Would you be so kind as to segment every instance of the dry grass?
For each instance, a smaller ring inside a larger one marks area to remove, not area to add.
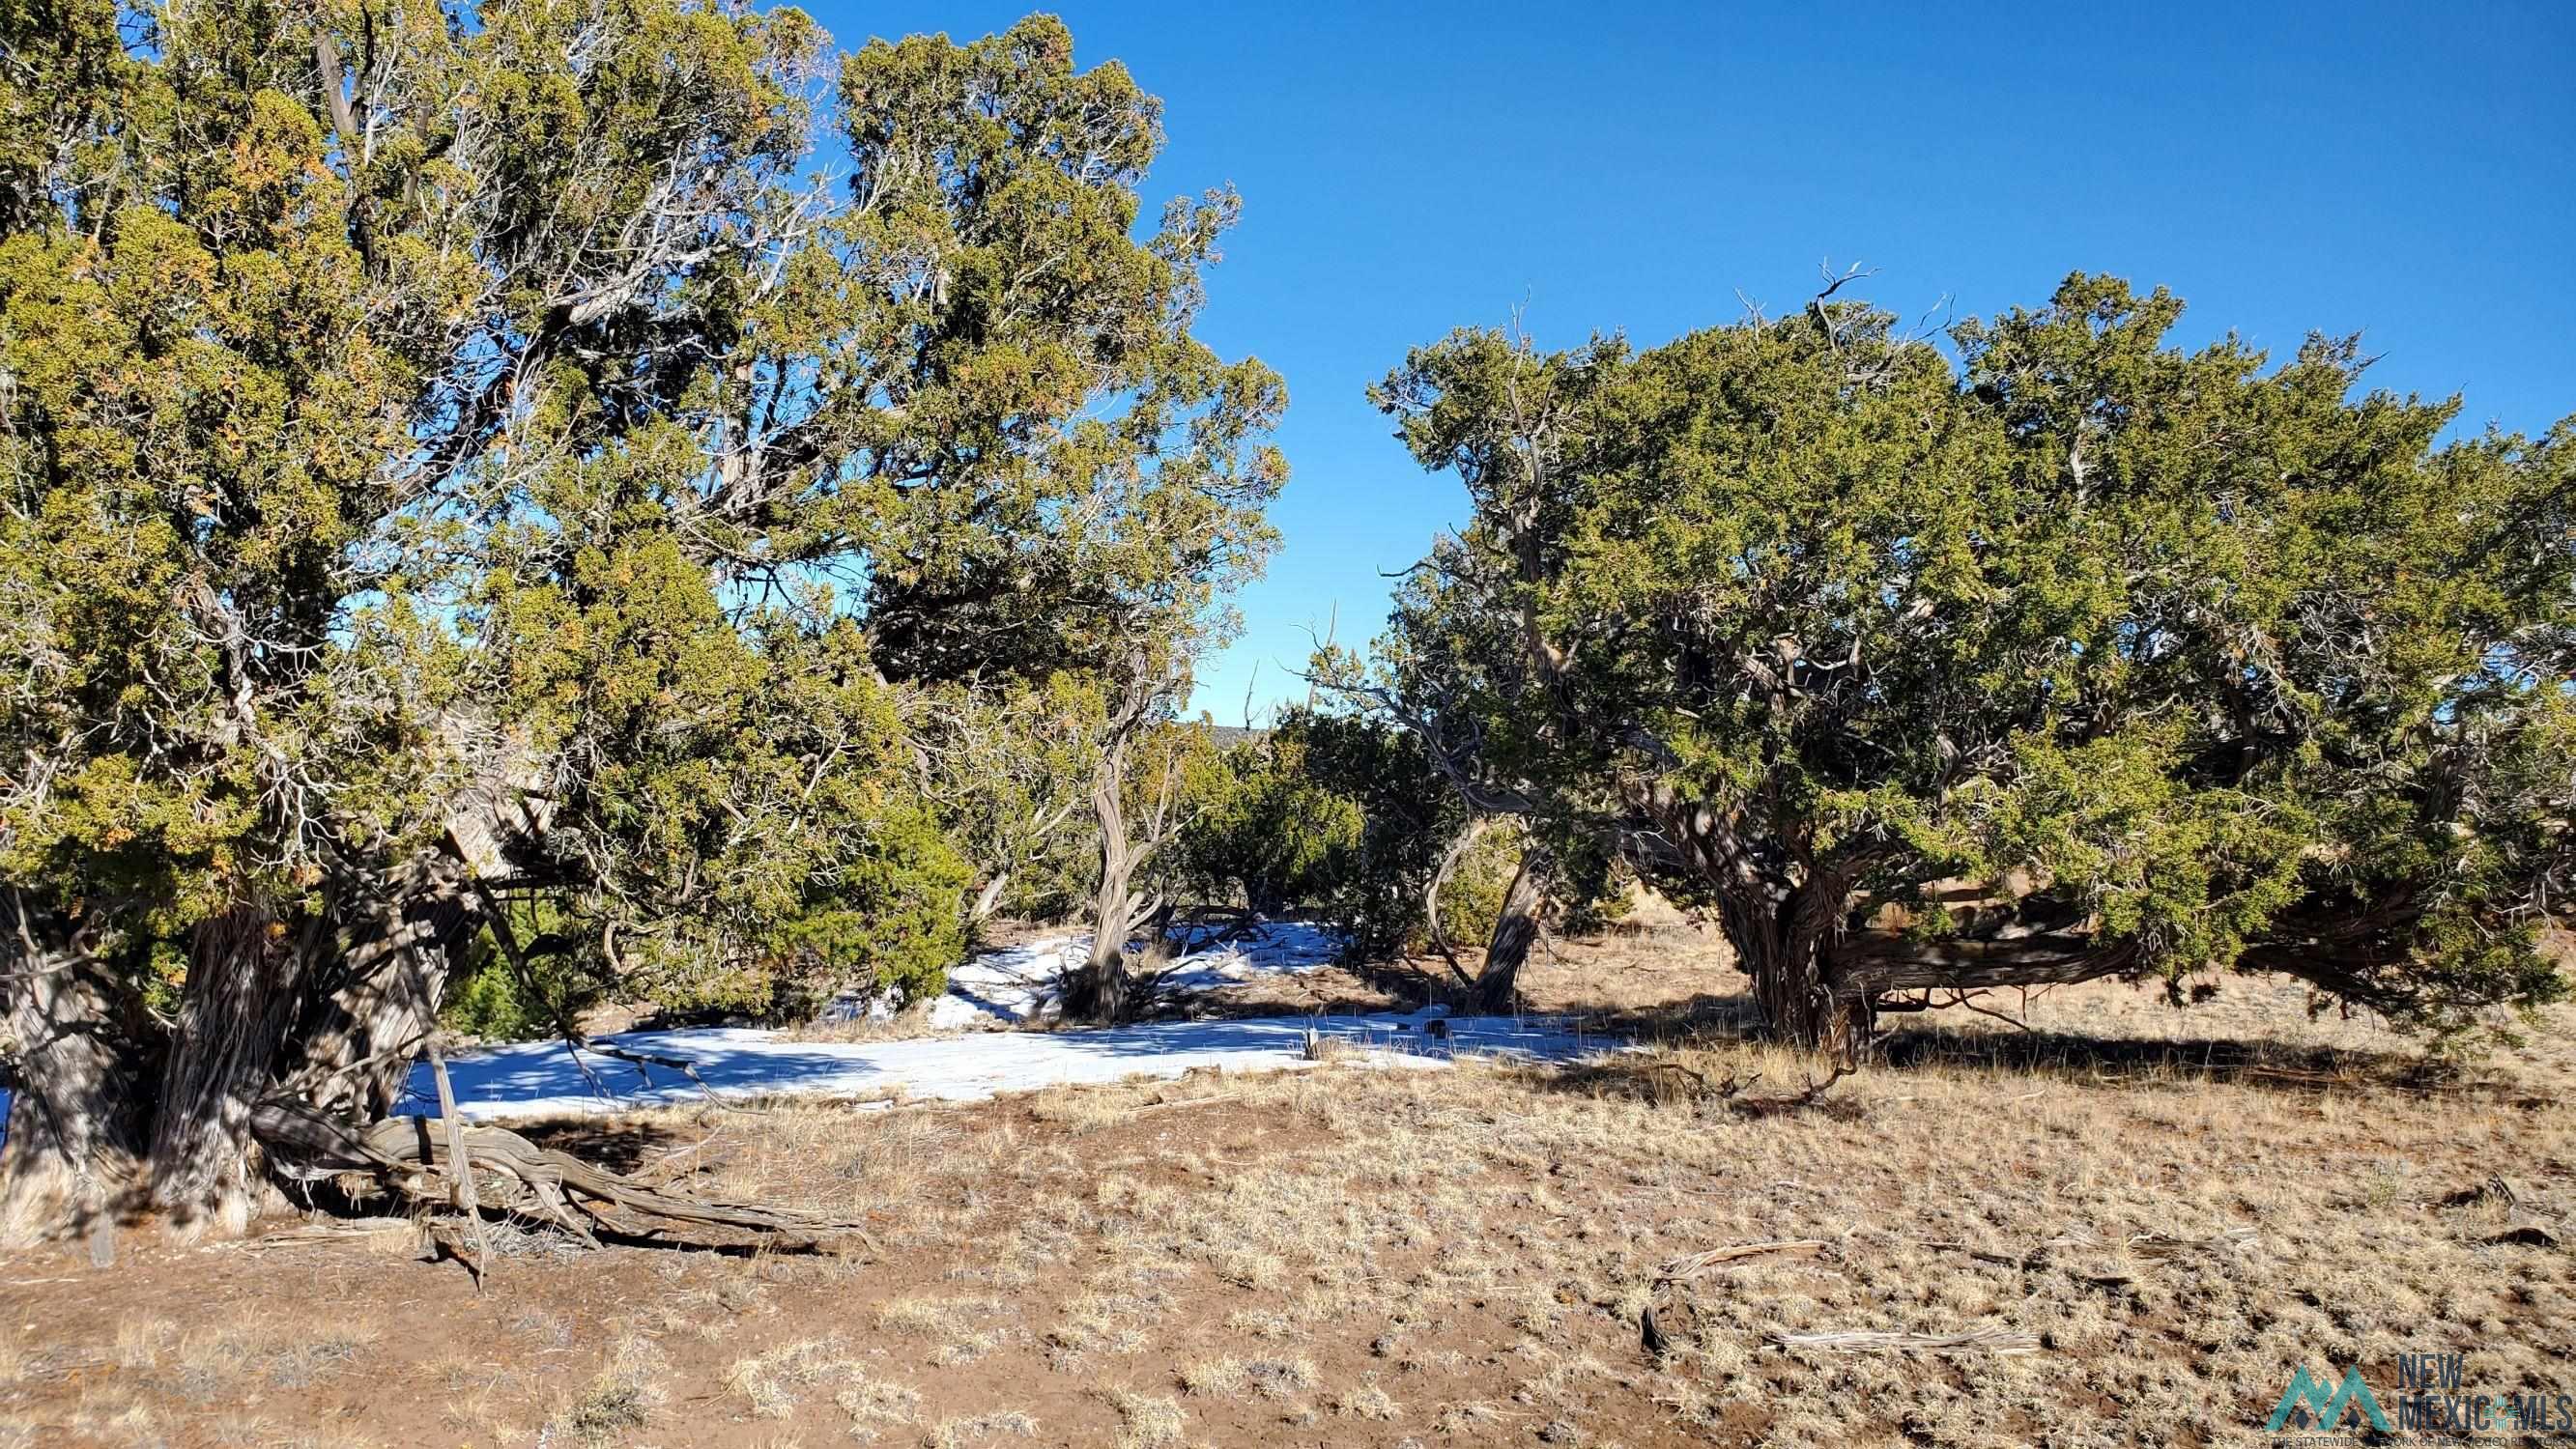
[[[1401,1416],[1401,1409],[1397,1402],[1372,1379],[1346,1391],[1336,1398],[1334,1406],[1337,1413],[1380,1422],[1391,1421]]]
[[[943,1421],[924,1438],[925,1449],[978,1449],[1016,1438],[1033,1438],[1038,1430],[1038,1422],[1023,1412],[1005,1410]]]
[[[1215,1395],[1234,1398],[1250,1393],[1276,1399],[1290,1399],[1315,1387],[1319,1379],[1314,1362],[1305,1358],[1284,1359],[1256,1358],[1248,1360],[1227,1357],[1185,1368],[1179,1376],[1184,1391],[1193,1396]]]
[[[121,1370],[165,1388],[178,1398],[198,1403],[258,1394],[265,1390],[302,1390],[342,1373],[383,1335],[370,1323],[262,1312],[226,1321],[187,1326],[163,1318],[117,1322],[103,1358]],[[21,1352],[11,1378],[49,1367]]]
[[[552,1440],[593,1448],[626,1442],[631,1431],[645,1427],[666,1396],[656,1379],[663,1356],[649,1340],[631,1335],[620,1340],[611,1350],[607,1363],[585,1389],[548,1420],[544,1431]]]
[[[1119,1449],[1175,1449],[1186,1442],[1184,1435],[1187,1417],[1176,1402],[1168,1397],[1154,1397],[1123,1389],[1114,1389],[1107,1395],[1120,1420]]]
[[[1312,1071],[1054,1091],[980,1106],[665,1113],[581,1129],[710,1192],[823,1204],[865,1215],[881,1248],[861,1257],[718,1257],[620,1249],[574,1261],[513,1259],[481,1300],[449,1268],[395,1261],[362,1246],[299,1248],[295,1261],[199,1250],[103,1279],[1,1289],[0,1344],[0,1443],[136,1443],[229,1416],[239,1442],[357,1442],[770,1445],[1265,1442],[1950,1446],[2234,1444],[2251,1440],[2295,1367],[2359,1366],[2386,1402],[2401,1353],[2467,1353],[2467,1392],[2576,1392],[2576,1255],[2493,1240],[2517,1226],[2576,1231],[2567,1023],[2466,1075],[2427,1078],[2363,1023],[2307,1021],[2293,992],[2178,1016],[2147,995],[2104,985],[2035,1002],[2029,1032],[1977,1020],[1900,1038],[1881,1064],[1808,1097],[1810,1063],[1722,1033],[1690,1034],[1580,1070]],[[1639,1313],[1652,1305],[1670,1348],[1658,1359],[1640,1350]],[[1824,1246],[1727,1258],[1720,1250],[1786,1240]],[[132,1284],[112,1310],[92,1308],[101,1281]]]
[[[726,1386],[747,1398],[757,1418],[783,1418],[790,1414],[808,1391],[839,1382],[866,1379],[863,1367],[851,1357],[838,1334],[823,1338],[793,1341],[735,1361],[727,1375]]]
[[[977,1361],[1007,1341],[1009,1334],[1002,1321],[1010,1311],[1000,1299],[987,1297],[924,1297],[899,1298],[880,1305],[876,1320],[878,1328],[886,1333],[924,1337],[934,1344],[929,1361],[942,1367],[953,1367]]]

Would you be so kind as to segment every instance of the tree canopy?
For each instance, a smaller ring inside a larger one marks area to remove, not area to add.
[[[1191,333],[1234,196],[1183,197],[1145,228],[1137,190],[1163,142],[1159,105],[1116,63],[1079,69],[1064,25],[1044,16],[967,45],[920,35],[840,54],[800,11],[664,0],[610,6],[377,0],[190,6],[39,0],[1,9],[0,146],[0,696],[0,849],[16,1106],[5,1164],[18,1227],[98,1213],[136,1180],[177,1220],[237,1222],[262,1176],[257,1127],[277,1110],[383,1111],[465,943],[488,926],[516,972],[614,983],[625,994],[748,1004],[854,983],[931,990],[962,944],[974,867],[913,727],[930,692],[999,699],[1063,673],[1162,713],[1271,539],[1261,511],[1285,472],[1266,439],[1285,394],[1261,363],[1221,359]]]
[[[2458,404],[2365,390],[2358,340],[2316,335],[2280,366],[2231,335],[2194,350],[2172,344],[2180,301],[2078,273],[2044,305],[1954,327],[1947,348],[1831,291],[1794,316],[1744,319],[1641,353],[1613,336],[1553,354],[1500,331],[1465,331],[1413,354],[1373,392],[1418,460],[1465,483],[1473,512],[1403,587],[1372,699],[1418,728],[1470,799],[1620,843],[1645,869],[1714,908],[1776,1026],[1802,1040],[1850,1045],[1874,1008],[1943,1004],[1986,986],[2247,969],[2291,973],[2336,1000],[2439,1031],[2566,992],[2540,937],[2576,879],[2576,705],[2566,633],[2576,614],[2576,420],[2538,439],[2492,433],[2442,441]]]

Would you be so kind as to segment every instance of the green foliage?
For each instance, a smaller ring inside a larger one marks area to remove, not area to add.
[[[2566,911],[2572,789],[2565,769],[2576,429],[2438,443],[2457,405],[2357,390],[2365,363],[2353,339],[2313,338],[2281,367],[2231,336],[2193,352],[2167,345],[2180,302],[2078,274],[2046,306],[1956,328],[1957,361],[1862,304],[1822,299],[1799,315],[1705,330],[1642,354],[1613,339],[1546,356],[1497,333],[1466,332],[1415,354],[1374,393],[1425,465],[1457,472],[1475,518],[1400,595],[1382,690],[1410,720],[1561,827],[1610,836],[1679,891],[1713,902],[1748,963],[1820,951],[1859,981],[1876,960],[1864,932],[1840,947],[1823,926],[1961,879],[2017,904],[1976,927],[2026,956],[2180,974],[2215,967],[2293,971],[2335,996],[2441,1031],[2492,1005],[2533,1006],[2566,989],[2531,941],[2542,916]]]
[[[1367,825],[1361,805],[1316,777],[1305,718],[1299,715],[1268,735],[1239,742],[1216,760],[1199,792],[1201,806],[1179,846],[1189,872],[1217,897],[1238,896],[1252,911],[1271,916],[1296,905],[1328,899],[1342,886]]]
[[[1422,896],[1447,845],[1465,821],[1456,796],[1433,771],[1418,740],[1403,730],[1355,712],[1324,711],[1295,714],[1282,727],[1302,733],[1306,766],[1321,787],[1357,805],[1363,826],[1357,846],[1330,875],[1329,909],[1350,935],[1352,953],[1364,959],[1392,955],[1420,943],[1424,924]]]
[[[1275,541],[1261,514],[1285,473],[1267,438],[1285,394],[1260,362],[1221,359],[1191,333],[1234,197],[1181,199],[1141,238],[1139,185],[1162,144],[1159,104],[1114,63],[1081,71],[1062,23],[1043,15],[966,46],[922,36],[841,55],[802,13],[693,3],[172,6],[34,0],[0,7],[0,378],[0,728],[15,764],[0,785],[0,877],[62,931],[102,918],[153,942],[235,909],[353,939],[372,903],[460,849],[547,924],[527,939],[533,971],[563,989],[786,1014],[851,984],[909,997],[936,991],[965,943],[969,887],[1000,870],[1025,875],[1022,900],[1067,893],[1064,836],[997,823],[1035,810],[1099,748],[1081,729],[1135,663],[1172,678],[1225,621],[1225,592]],[[960,745],[942,719],[984,720],[1033,766],[991,781],[923,762]],[[521,1028],[534,1008],[486,961],[459,984],[456,1013]],[[847,143],[856,173],[820,190],[805,178],[827,133]]]
[[[1041,920],[1061,919],[1073,911],[1094,867],[1088,795],[1099,764],[1107,705],[1097,677],[1058,670],[1035,682],[1011,681],[985,688],[954,681],[920,689],[910,694],[909,733],[925,761],[929,795],[946,831],[966,854],[991,913]]]
[[[1382,957],[1420,944],[1424,923],[1423,895],[1447,842],[1464,819],[1451,791],[1433,774],[1418,744],[1405,731],[1355,713],[1296,708],[1285,712],[1274,729],[1225,749],[1195,790],[1193,823],[1175,846],[1175,865],[1189,889],[1214,900],[1236,900],[1263,914],[1310,909],[1348,932],[1355,955]]]
[[[1443,931],[1453,943],[1480,946],[1490,939],[1511,883],[1533,838],[1531,832],[1517,821],[1501,821],[1482,831],[1463,854],[1439,893],[1439,905]]]
[[[542,1004],[530,1001],[505,959],[487,941],[469,968],[452,981],[439,1015],[442,1027],[481,1039],[508,1041],[536,1038],[551,1034],[557,1025]]]

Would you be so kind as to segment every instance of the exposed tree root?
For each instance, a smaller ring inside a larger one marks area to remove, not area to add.
[[[767,1248],[810,1252],[846,1244],[874,1247],[860,1223],[772,1205],[707,1199],[657,1188],[640,1179],[611,1172],[498,1127],[469,1126],[458,1129],[425,1117],[391,1117],[365,1127],[291,1100],[271,1099],[255,1111],[252,1125],[277,1174],[309,1182],[362,1175],[418,1204],[447,1207],[459,1200],[451,1174],[451,1141],[461,1141],[482,1206],[557,1226],[591,1247],[600,1246],[599,1232],[630,1240],[659,1238],[685,1245],[718,1246],[700,1239],[668,1239],[672,1226],[685,1231],[715,1229],[756,1236]]]

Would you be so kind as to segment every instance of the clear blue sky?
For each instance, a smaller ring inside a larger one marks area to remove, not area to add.
[[[1312,629],[1364,644],[1384,621],[1387,579],[1463,511],[1454,481],[1417,471],[1361,396],[1410,346],[1520,310],[1542,343],[1564,346],[1600,327],[1649,344],[1739,315],[1736,289],[1776,309],[1803,303],[1823,258],[1878,268],[1866,295],[1909,316],[1949,293],[1964,314],[2038,301],[2077,267],[2168,286],[2189,302],[2185,341],[2235,329],[2281,356],[2310,329],[2364,332],[2380,386],[2465,397],[2464,426],[2541,431],[2576,403],[2576,4],[1854,5],[1186,4],[1069,0],[1053,5],[807,2],[843,45],[919,30],[981,36],[1038,7],[1066,16],[1084,66],[1115,56],[1166,103],[1170,144],[1146,200],[1230,180],[1246,200],[1200,331],[1225,354],[1256,353],[1286,376],[1293,402],[1281,436],[1294,476],[1275,513],[1286,548],[1243,601],[1247,634],[1203,671],[1196,705],[1237,724],[1249,684],[1258,703],[1295,696]]]

